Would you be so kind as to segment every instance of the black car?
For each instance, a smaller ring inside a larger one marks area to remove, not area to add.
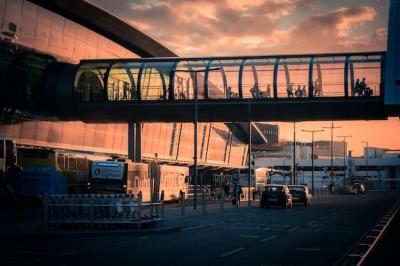
[[[261,208],[268,207],[271,205],[276,205],[281,206],[284,208],[291,208],[292,206],[292,196],[289,191],[288,187],[285,185],[276,185],[273,184],[265,186],[260,202],[260,206]]]
[[[307,186],[299,185],[289,185],[289,190],[292,196],[293,203],[301,203],[305,205],[306,206],[311,206],[311,202],[312,196],[310,192],[309,191]]]

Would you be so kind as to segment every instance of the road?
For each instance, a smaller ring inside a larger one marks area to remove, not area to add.
[[[237,209],[227,208],[223,211],[211,210],[204,216],[199,209],[196,213],[191,212],[184,218],[172,213],[166,222],[166,226],[181,226],[181,231],[162,234],[136,235],[108,235],[72,236],[45,238],[21,238],[1,243],[2,260],[8,265],[168,265],[332,265],[376,220],[384,211],[392,206],[400,198],[398,193],[370,193],[363,195],[345,195],[316,199],[311,207],[295,206],[291,209],[272,208],[268,209],[241,207]]]

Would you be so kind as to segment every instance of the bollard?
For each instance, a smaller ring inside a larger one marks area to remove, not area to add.
[[[161,204],[161,225],[163,228],[164,224],[164,203],[162,199]]]
[[[152,220],[153,217],[153,202],[155,198],[155,192],[151,194],[150,199],[150,216]]]
[[[184,216],[185,216],[185,192],[182,192],[181,190],[180,194],[180,198],[181,202],[180,200],[181,208],[181,215]]]
[[[44,196],[44,218],[43,216],[44,222],[43,220],[44,227],[44,231],[47,232],[48,228],[48,199],[47,192]]]
[[[205,192],[203,188],[202,195],[202,200],[203,210],[203,214],[207,213],[206,212],[206,201]]]
[[[141,214],[142,208],[141,204],[142,202],[141,195],[140,193],[140,197],[138,201],[138,230],[141,230]]]
[[[92,197],[91,202],[91,220],[90,218],[91,224],[91,229],[95,228],[94,227],[94,201]]]
[[[240,200],[238,196],[239,196],[239,192],[237,191],[235,191],[235,204],[237,209],[239,206],[239,200]]]
[[[224,200],[223,193],[221,193],[219,199],[220,197],[220,211],[223,211],[224,207],[223,204],[224,206]]]

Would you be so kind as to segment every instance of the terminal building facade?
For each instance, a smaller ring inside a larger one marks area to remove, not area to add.
[[[89,124],[79,121],[64,121],[41,114],[25,112],[23,108],[13,108],[11,103],[16,100],[23,105],[29,105],[31,99],[40,98],[40,89],[37,85],[52,63],[78,63],[84,59],[100,59],[175,56],[175,54],[154,40],[114,16],[87,2],[81,1],[70,3],[63,1],[0,0],[1,54],[1,85],[2,95],[14,95],[13,99],[1,99],[0,135],[13,139],[17,145],[40,147],[85,153],[95,153],[122,156],[126,157],[128,153],[128,124]],[[198,159],[199,167],[222,170],[240,169],[245,167],[248,147],[245,143],[246,137],[239,128],[222,123],[200,123],[198,129]],[[193,165],[193,123],[145,123],[141,125],[142,134],[141,149],[143,161],[152,161],[157,153],[158,160],[170,164],[189,166]],[[128,36],[133,36],[130,40]]]

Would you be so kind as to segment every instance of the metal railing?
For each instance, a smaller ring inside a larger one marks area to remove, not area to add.
[[[355,265],[359,266],[361,265],[365,265],[370,256],[373,252],[376,247],[389,227],[393,219],[396,215],[400,208],[399,202],[398,202],[378,220],[376,224],[371,227],[366,234],[361,237],[350,250],[335,263],[335,265]]]
[[[115,195],[83,194],[73,195],[45,195],[43,198],[44,220],[44,229],[66,227],[73,227],[77,226],[87,228],[120,228],[124,227],[141,229],[144,226],[155,226],[163,224],[164,216],[164,203],[162,200],[158,202],[142,202],[140,193],[136,198],[132,195]]]

